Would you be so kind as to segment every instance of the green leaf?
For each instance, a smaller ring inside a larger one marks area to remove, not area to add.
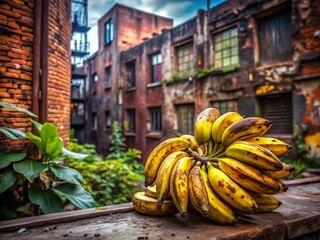
[[[57,177],[70,183],[76,184],[77,185],[81,185],[83,179],[80,173],[76,170],[68,167],[60,166],[51,166],[50,169],[54,174]]]
[[[26,135],[26,139],[28,139],[32,141],[42,153],[43,155],[44,151],[43,144],[41,138],[35,135],[30,132],[27,132]]]
[[[33,117],[37,117],[38,116],[33,113],[23,108],[21,108],[13,104],[0,101],[0,107],[7,108],[11,108],[21,112],[25,113],[29,116]]]
[[[0,174],[0,193],[4,192],[6,190],[12,186],[15,183],[16,179],[16,173],[11,169],[7,169],[7,170]]]
[[[1,169],[8,166],[13,162],[17,162],[20,161],[26,157],[26,153],[14,153],[4,152],[0,152],[0,169]]]
[[[78,160],[81,160],[87,157],[89,155],[87,154],[81,154],[73,152],[67,149],[63,148],[62,151],[62,156],[67,157],[71,157]]]
[[[37,131],[37,132],[40,136],[41,129],[43,125],[42,124],[38,122],[33,120],[34,119],[29,118],[29,119]]]
[[[49,153],[47,152],[48,144],[48,143],[54,141],[54,139],[59,137],[58,130],[58,129],[54,124],[46,122],[42,127],[40,133],[40,139],[41,137],[44,153]]]
[[[7,138],[15,140],[21,139],[25,138],[25,133],[17,129],[10,128],[0,127],[0,132],[2,132]]]
[[[85,208],[90,208],[95,206],[95,203],[93,198],[90,193],[84,190],[81,186],[70,183],[64,183],[60,185],[53,189],[52,189],[55,193],[63,195],[66,198],[77,207],[82,209]]]
[[[61,155],[63,146],[63,140],[61,138],[57,137],[47,143],[46,153],[49,155],[48,160],[54,160],[57,156]]]
[[[59,196],[56,195],[54,191],[50,190],[43,190],[36,186],[32,186],[29,190],[29,194],[28,195],[31,202],[36,205],[39,205],[41,210],[46,214],[58,212],[61,212],[63,209],[63,203]]]
[[[18,162],[14,163],[13,166],[14,170],[22,174],[31,182],[43,172],[47,170],[48,170],[48,166],[37,161],[30,159],[25,159],[25,160]]]

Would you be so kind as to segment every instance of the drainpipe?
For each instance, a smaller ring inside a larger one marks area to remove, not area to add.
[[[42,1],[40,0],[36,0],[35,3],[35,15],[34,34],[33,55],[33,79],[32,84],[33,82],[32,89],[33,89],[32,94],[32,112],[37,115],[39,116],[39,101],[40,97],[39,93],[40,87],[40,57],[41,35],[41,17]]]
[[[33,81],[32,104],[32,112],[39,116],[38,121],[42,123],[46,122],[48,118],[48,99],[47,95],[48,91],[48,45],[49,11],[49,0],[35,0],[35,16],[34,33],[33,56]]]
[[[40,112],[39,119],[41,123],[48,121],[48,51],[49,45],[48,47],[49,41],[49,0],[45,0],[43,1],[42,2],[42,18],[41,33],[42,37],[41,42],[41,49],[40,66],[41,70],[40,73],[41,77],[40,96]]]

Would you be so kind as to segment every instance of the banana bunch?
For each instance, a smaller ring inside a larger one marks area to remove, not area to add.
[[[282,203],[272,195],[286,191],[288,187],[280,180],[290,175],[294,168],[280,161],[278,157],[289,152],[292,147],[279,139],[263,136],[272,125],[270,121],[259,117],[242,117],[238,112],[229,112],[222,115],[216,108],[207,108],[200,113],[196,119],[194,130],[194,135],[184,135],[167,139],[155,147],[147,158],[145,165],[145,192],[136,193],[133,198],[134,208],[141,213],[157,216],[180,213],[183,218],[193,208],[202,215],[220,224],[236,224],[238,214],[252,214],[258,212],[269,212],[278,208]]]

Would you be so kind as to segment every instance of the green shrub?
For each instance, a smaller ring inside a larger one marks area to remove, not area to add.
[[[69,147],[72,151],[89,155],[85,159],[79,160],[68,158],[67,161],[69,166],[78,170],[83,175],[83,185],[86,190],[92,194],[96,202],[97,206],[116,204],[130,202],[134,193],[143,189],[144,176],[143,171],[143,165],[139,164],[138,161],[141,157],[141,152],[135,149],[129,149],[125,151],[125,145],[124,140],[121,134],[121,128],[118,122],[114,122],[112,128],[112,132],[110,136],[111,144],[109,155],[104,159],[96,153],[95,146],[90,144],[79,145],[76,139],[72,138]]]

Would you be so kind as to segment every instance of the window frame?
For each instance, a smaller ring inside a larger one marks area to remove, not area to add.
[[[126,74],[126,88],[130,90],[136,88],[136,60],[131,60],[133,61],[128,62],[125,64]],[[129,82],[131,82],[131,85],[129,85]],[[129,71],[130,68],[130,73]],[[129,81],[130,80],[132,81]]]
[[[128,128],[126,130],[127,133],[135,133],[136,131],[136,109],[134,108],[129,108],[125,110],[126,121],[128,122]]]
[[[289,21],[291,24],[291,19],[292,15],[291,8],[288,10],[287,8],[291,5],[289,4],[284,4],[281,6],[279,6],[257,15],[254,20],[254,44],[255,48],[254,54],[255,64],[256,66],[260,66],[262,67],[275,65],[283,63],[290,62],[291,63],[293,59],[293,54],[294,52],[292,38],[290,34],[289,34],[288,38],[291,42],[291,52],[290,56],[286,59],[282,60],[275,60],[273,61],[269,59],[270,62],[266,62],[269,60],[264,59],[263,61],[261,58],[260,42],[259,37],[260,31],[259,26],[259,22],[260,22],[269,18],[269,20],[273,17],[279,17],[279,14],[284,13],[288,13],[290,14]]]
[[[213,53],[213,68],[216,69],[222,69],[234,66],[239,66],[240,64],[239,38],[238,27],[238,25],[232,25],[234,26],[229,26],[225,28],[220,31],[212,33]],[[229,64],[225,65],[224,66],[224,62],[225,58],[230,60]],[[229,56],[224,56],[224,52],[226,51],[229,50],[230,52]],[[238,62],[232,63],[232,59],[233,57],[237,57],[237,61]],[[229,43],[227,47],[223,47],[223,43],[229,41]],[[224,38],[224,34],[227,34],[229,31],[229,37]],[[222,46],[217,49],[217,47],[219,43]],[[235,48],[236,53],[232,53],[232,52]],[[218,53],[220,53],[220,57],[218,59]],[[217,65],[218,60],[220,63],[220,65]],[[233,29],[234,31],[235,34],[232,33]],[[218,41],[217,38],[221,38]],[[231,42],[234,41],[234,43]]]
[[[157,83],[162,81],[162,71],[163,57],[161,53],[162,52],[157,52],[150,55],[151,75],[151,81],[149,81],[153,84]],[[154,58],[156,58],[155,63],[154,62]],[[160,70],[158,70],[158,68],[159,66]],[[157,75],[159,74],[160,76]]]
[[[220,111],[220,115],[221,115],[227,112],[238,112],[239,107],[238,104],[238,99],[225,99],[223,100],[214,100],[210,102],[211,106],[218,109]],[[222,103],[226,103],[227,105],[225,109],[225,111],[222,111],[220,106],[221,104]],[[233,103],[231,108],[229,105],[229,103]],[[219,106],[215,105],[218,104]]]
[[[107,45],[111,43],[112,43],[114,36],[113,20],[111,17],[109,20],[105,22],[104,27],[105,34],[104,35],[104,44]]]
[[[111,116],[111,112],[108,110],[106,110],[105,113],[105,129],[107,130],[111,129],[112,125]]]
[[[187,103],[185,104],[179,104],[175,106],[176,109],[178,128],[179,133],[184,134],[188,134],[193,135],[194,131],[195,115],[195,104],[193,103]],[[184,117],[186,116],[180,116],[183,110],[183,107],[189,116],[186,118]],[[190,130],[188,131],[182,131],[185,130],[185,127],[180,125],[182,119],[183,125],[188,124],[190,125],[188,127],[187,125],[187,130]],[[188,112],[192,107],[192,113]],[[187,118],[191,116],[191,119]],[[185,123],[185,120],[187,120],[187,123]],[[191,120],[190,122],[188,121]]]
[[[92,123],[91,127],[91,130],[96,131],[98,130],[98,116],[96,112],[93,112],[92,115],[92,121],[91,125]]]
[[[162,110],[160,106],[158,107],[151,107],[147,110],[149,110],[149,117],[150,127],[149,132],[156,133],[162,133]]]
[[[108,66],[106,67],[105,68],[105,82],[106,86],[104,87],[108,88],[111,88],[112,84],[111,81],[112,83],[112,66]]]
[[[194,60],[195,52],[194,47],[194,43],[192,40],[179,45],[175,46],[175,70],[176,74],[181,75],[181,77],[189,77],[189,75],[193,75],[195,72]],[[191,54],[182,54],[182,56],[179,56],[180,52],[184,52],[182,51],[186,49],[182,49],[185,48],[189,48],[190,53],[191,51]],[[189,66],[184,70],[181,70],[181,65],[185,65]],[[180,59],[185,58],[187,57],[188,55],[189,60],[187,61],[185,61],[185,59],[181,62],[180,63]]]

